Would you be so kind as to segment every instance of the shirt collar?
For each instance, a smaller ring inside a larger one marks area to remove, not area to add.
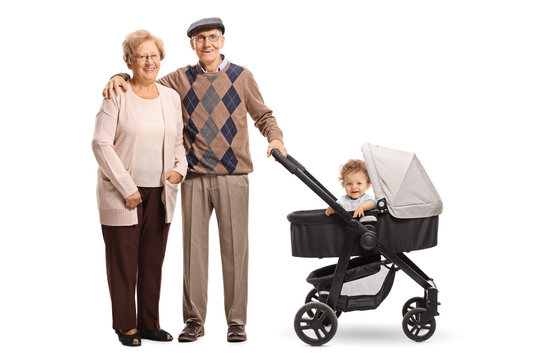
[[[366,193],[365,193],[356,199],[354,199],[348,195],[345,196],[352,201],[355,201],[360,199],[366,195]]]
[[[224,69],[228,62],[228,60],[226,59],[224,54],[220,54],[220,56],[222,60],[222,62],[218,68],[217,68],[216,72],[218,72]],[[200,60],[198,64],[203,73],[207,73],[207,71],[205,70],[200,62]]]

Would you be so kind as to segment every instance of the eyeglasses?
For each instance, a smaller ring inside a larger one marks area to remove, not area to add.
[[[192,40],[198,43],[204,43],[205,39],[208,39],[211,43],[215,43],[220,37],[221,39],[221,35],[211,34],[207,36],[202,35],[194,36],[193,35]]]
[[[160,55],[156,54],[151,54],[153,55],[147,55],[133,56],[132,58],[136,59],[137,61],[141,63],[145,63],[148,59],[150,59],[154,62],[159,62],[161,59]]]

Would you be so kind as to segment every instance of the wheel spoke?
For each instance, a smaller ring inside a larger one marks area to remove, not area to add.
[[[328,332],[324,326],[320,329],[326,338],[327,334],[328,336]]]
[[[328,313],[324,313],[324,314],[321,318],[321,322],[323,325],[324,326],[330,321],[330,317]]]

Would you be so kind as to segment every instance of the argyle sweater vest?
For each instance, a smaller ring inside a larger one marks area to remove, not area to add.
[[[199,174],[215,174],[219,175],[236,174],[244,174],[254,171],[249,149],[247,113],[249,113],[256,126],[269,142],[275,139],[282,140],[282,133],[270,109],[265,105],[253,76],[246,68],[230,63],[218,73],[205,73],[197,66],[186,66],[158,80],[161,84],[175,89],[180,95],[182,103],[182,111],[184,126],[184,140],[189,168],[189,172]]]

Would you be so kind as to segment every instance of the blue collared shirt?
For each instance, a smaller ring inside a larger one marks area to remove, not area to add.
[[[224,54],[220,54],[221,60],[222,58],[222,62],[220,65],[217,69],[216,72],[218,72],[222,70],[227,65],[228,61],[225,57],[225,55]],[[198,64],[198,65],[204,73],[207,73],[207,71],[205,70],[200,62],[200,60]]]

